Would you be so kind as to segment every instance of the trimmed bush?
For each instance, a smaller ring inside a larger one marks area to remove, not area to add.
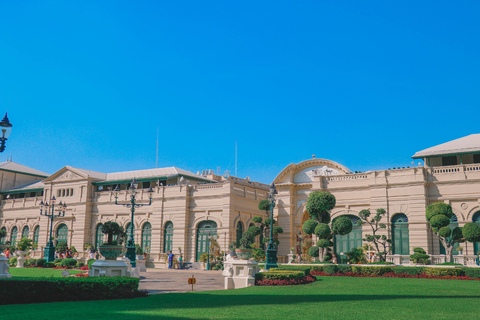
[[[465,272],[464,272],[463,268],[435,268],[427,267],[423,270],[425,274],[431,276],[443,277],[450,276],[465,276]]]
[[[294,266],[282,265],[277,268],[269,269],[272,271],[283,270],[296,271],[300,271],[304,272],[304,275],[310,275],[310,271],[314,268],[318,268],[317,267],[303,266]]]
[[[80,269],[81,268],[85,266],[85,263],[81,262],[77,262],[77,263],[76,267]]]
[[[56,263],[62,263],[60,262],[64,259],[60,258],[55,258],[53,262]]]
[[[25,267],[30,266],[36,266],[36,259],[30,258],[31,259],[27,259],[24,261],[24,265]]]
[[[480,268],[463,268],[463,270],[466,276],[467,276],[474,279],[480,278]]]
[[[338,265],[337,268],[338,272],[345,274],[349,272],[352,272],[352,266],[350,265]]]
[[[288,280],[292,279],[299,280],[304,277],[305,277],[305,272],[301,271],[285,270],[278,270],[274,268],[267,272],[260,272],[255,275],[255,280],[258,281],[266,279],[273,280]]]
[[[37,260],[36,265],[39,267],[44,267],[45,263],[46,263],[46,259],[41,258]]]
[[[338,269],[336,265],[327,265],[323,267],[323,272],[325,272],[327,274],[336,274],[338,271]]]
[[[44,264],[44,268],[51,268],[55,267],[55,263],[53,262],[47,262]]]
[[[352,272],[357,274],[366,275],[382,275],[386,273],[390,273],[393,272],[394,268],[392,267],[372,267],[356,266],[352,266]]]
[[[65,259],[64,258],[61,262],[61,267],[72,268],[74,268],[77,264],[77,260],[69,258]]]
[[[91,265],[92,267],[92,265],[96,260],[92,258],[90,258],[89,260],[88,258],[87,265],[90,271],[92,269]]]
[[[148,295],[142,291],[138,291],[139,279],[126,277],[67,277],[65,278],[13,278],[0,280],[1,284],[0,289],[0,304],[42,303],[47,302],[78,301],[119,299],[140,297]]]
[[[17,263],[17,257],[13,257],[9,258],[8,262],[11,268],[12,267],[16,267]]]
[[[414,276],[418,275],[422,273],[424,268],[420,267],[395,267],[394,270],[395,274],[405,274]]]

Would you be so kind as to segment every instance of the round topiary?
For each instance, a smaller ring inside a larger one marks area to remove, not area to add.
[[[37,260],[36,265],[39,267],[44,267],[45,263],[46,263],[46,259],[41,258]]]
[[[330,245],[330,241],[326,239],[321,239],[317,242],[317,246],[320,248],[328,248]]]
[[[91,270],[92,270],[92,265],[96,260],[92,258],[90,258],[87,262],[88,269]]]
[[[440,214],[433,216],[429,221],[432,227],[436,228],[440,228],[448,226],[450,223],[450,218],[447,217],[447,216]]]
[[[328,214],[328,212],[335,207],[336,202],[335,197],[331,194],[327,192],[315,191],[310,194],[308,198],[306,208],[309,214],[314,218],[322,222],[329,223],[320,219],[325,218],[325,213]]]
[[[270,202],[267,200],[264,200],[260,201],[260,202],[258,206],[259,210],[266,211],[270,210]]]
[[[444,237],[446,238],[450,236],[452,232],[450,228],[447,226],[440,228],[438,232],[439,236]]]
[[[76,266],[77,262],[77,260],[69,258],[65,259],[64,258],[61,262],[61,267],[72,268]]]
[[[462,229],[462,233],[466,240],[470,242],[480,242],[480,228],[476,223],[471,222],[467,223],[466,223]]]
[[[262,218],[263,217],[254,217],[252,220],[252,222],[257,223],[261,223],[263,221]]]
[[[319,247],[315,246],[313,246],[308,249],[308,254],[312,257],[318,257],[319,255]]]
[[[329,238],[331,234],[331,230],[327,223],[319,223],[316,227],[314,232],[320,239],[324,239]]]
[[[305,221],[302,227],[302,229],[304,233],[310,235],[314,233],[315,229],[319,223],[316,220],[310,219],[306,221]]]
[[[438,215],[442,215],[446,216],[449,220],[453,217],[453,213],[452,208],[451,206],[443,202],[437,202],[429,205],[426,209],[426,217],[427,221],[430,221],[434,216]]]
[[[256,226],[253,226],[249,227],[247,231],[251,233],[255,236],[256,236],[262,233],[262,231],[260,227]]]
[[[353,225],[350,218],[346,216],[340,216],[333,221],[332,228],[333,233],[336,234],[344,235],[349,233],[353,230]]]

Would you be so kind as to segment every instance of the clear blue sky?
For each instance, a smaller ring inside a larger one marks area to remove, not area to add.
[[[0,1],[0,112],[7,111],[14,127],[1,161],[12,155],[14,161],[51,174],[66,165],[104,172],[155,168],[157,130],[159,126],[159,167],[176,166],[193,172],[204,169],[234,170],[235,141],[238,141],[238,175],[269,184],[285,166],[317,156],[339,162],[352,170],[369,170],[411,165],[411,156],[417,151],[479,131],[480,109],[480,1],[333,1]]]

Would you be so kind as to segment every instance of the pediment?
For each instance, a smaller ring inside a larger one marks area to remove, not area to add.
[[[52,175],[43,181],[46,182],[55,182],[72,181],[79,180],[88,179],[88,175],[73,168],[68,166],[66,166]]]

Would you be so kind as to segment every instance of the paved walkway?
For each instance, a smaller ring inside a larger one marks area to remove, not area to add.
[[[191,292],[192,286],[188,284],[188,279],[192,277],[193,274],[196,279],[196,283],[194,286],[194,291],[224,290],[224,278],[222,275],[222,271],[184,270],[152,269],[147,269],[147,271],[140,273],[140,281],[139,290],[146,290],[151,294],[156,294],[176,292]]]

